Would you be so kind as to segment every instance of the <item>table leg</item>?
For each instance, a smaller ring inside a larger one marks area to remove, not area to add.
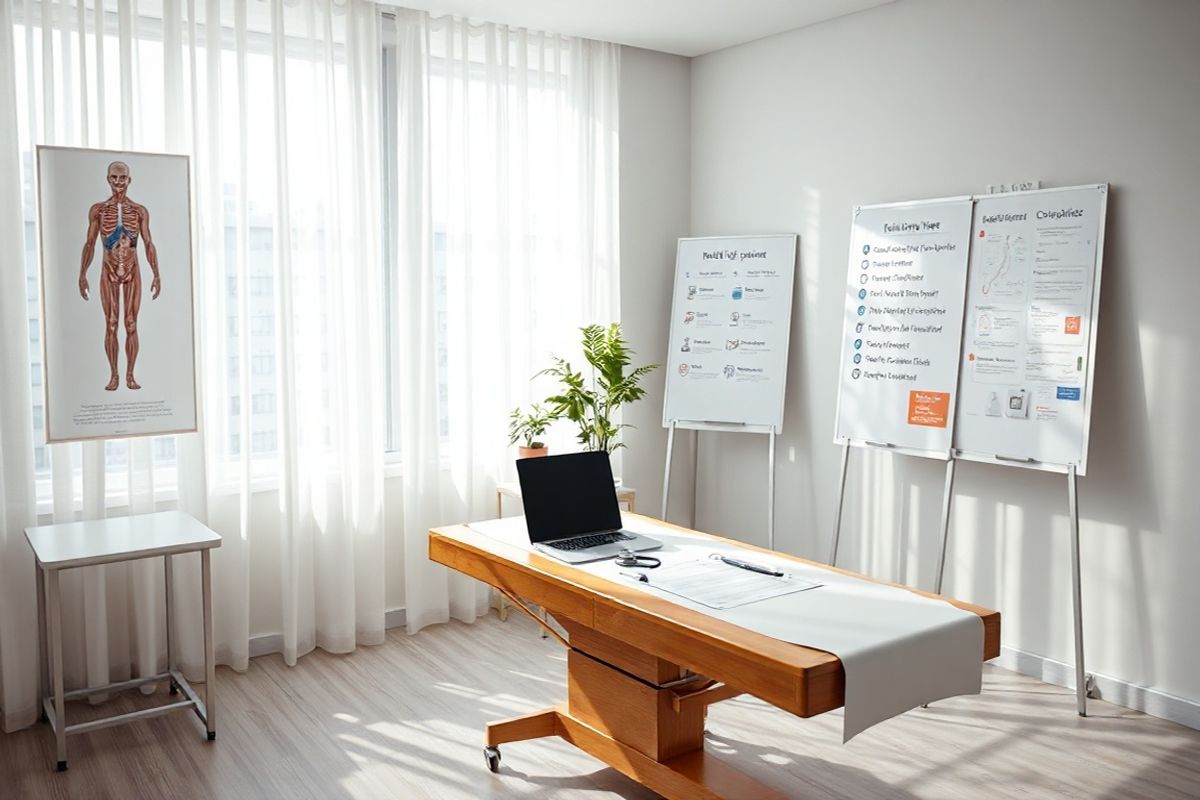
[[[164,564],[165,625],[166,656],[168,673],[174,671],[176,667],[173,649],[174,630],[173,609],[173,571],[172,558],[169,554],[163,558]],[[178,690],[173,678],[169,685],[169,691],[171,695],[177,694]]]
[[[37,705],[41,721],[48,719],[44,706],[44,700],[48,695],[50,683],[48,677],[49,664],[47,656],[47,630],[46,585],[44,569],[40,564],[35,564],[36,576],[38,634],[38,686]]]
[[[207,549],[201,551],[201,570],[205,671],[206,680],[205,695],[207,739],[211,741],[216,739],[215,716],[215,676],[214,651],[212,623],[211,564],[211,551]]]
[[[50,665],[53,696],[54,696],[54,729],[56,740],[57,762],[57,771],[67,770],[66,719],[63,679],[61,605],[59,570],[52,569],[47,577],[48,584]]]
[[[506,600],[502,593],[497,596],[498,603],[497,608],[499,617],[501,621],[506,621],[508,616],[508,610]],[[496,491],[496,518],[499,519],[503,517],[503,496],[499,490]]]

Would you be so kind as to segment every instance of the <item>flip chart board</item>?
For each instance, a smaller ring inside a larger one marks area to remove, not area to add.
[[[997,461],[1060,471],[1074,463],[1078,475],[1085,475],[1107,188],[1105,184],[979,197],[975,206],[960,383],[960,396],[954,440],[958,457],[976,460]]]
[[[663,424],[718,423],[782,429],[797,239],[795,234],[693,238],[679,239],[671,316]]]
[[[972,207],[970,197],[908,203],[861,206],[854,209],[846,290],[835,441],[840,444],[881,444],[913,454],[947,459],[950,455],[955,409]]]

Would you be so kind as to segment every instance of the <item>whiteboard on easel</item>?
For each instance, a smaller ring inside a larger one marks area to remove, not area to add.
[[[950,454],[954,421],[972,207],[971,197],[954,198],[856,207],[853,211],[841,352],[835,443],[886,446],[908,454],[947,459]]]
[[[1064,472],[1074,464],[1078,475],[1086,474],[1087,453],[1107,189],[1107,183],[979,197],[975,205],[960,379],[960,397],[954,440],[957,457]]]
[[[663,425],[687,427],[686,422],[782,429],[797,243],[796,234],[689,238],[679,239],[671,315]]]

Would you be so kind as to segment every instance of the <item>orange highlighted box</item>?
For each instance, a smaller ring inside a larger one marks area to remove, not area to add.
[[[909,393],[908,416],[908,424],[945,428],[947,424],[950,400],[950,394],[945,392],[935,392],[914,390]]]
[[[1068,316],[1065,318],[1064,331],[1065,334],[1079,334],[1081,331],[1081,316]]]

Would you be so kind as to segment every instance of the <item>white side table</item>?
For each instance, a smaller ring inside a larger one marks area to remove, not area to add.
[[[215,740],[214,707],[214,655],[212,629],[211,550],[221,544],[220,536],[187,514],[176,511],[26,528],[25,535],[36,557],[39,630],[39,696],[45,718],[49,721],[56,738],[58,771],[67,769],[67,736],[162,715],[177,710],[192,708],[206,726],[208,740]],[[60,574],[62,570],[162,556],[165,563],[167,673],[64,693],[63,682]],[[200,552],[205,666],[205,697],[202,701],[176,667],[172,647],[173,632],[172,599],[172,556],[196,551]],[[172,696],[182,690],[187,700],[72,725],[66,724],[65,701],[165,681],[169,681]],[[47,696],[47,680],[52,694]]]
[[[496,518],[503,517],[503,498],[506,497],[521,500],[521,491],[519,483],[515,482],[497,483],[496,490]],[[635,513],[636,491],[633,487],[622,485],[615,488],[618,504],[625,504],[627,512]]]
[[[496,518],[503,518],[503,501],[504,497],[520,500],[522,496],[519,482],[506,482],[496,484]],[[616,487],[616,494],[619,505],[623,503],[629,513],[635,513],[636,491],[633,487],[623,485]],[[502,595],[498,595],[497,611],[501,621],[506,621],[508,613],[506,598]],[[546,638],[546,634],[542,633],[542,638]]]

